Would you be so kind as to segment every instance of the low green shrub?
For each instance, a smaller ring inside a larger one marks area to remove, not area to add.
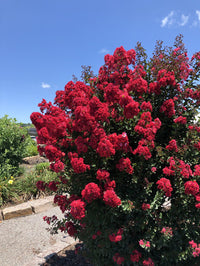
[[[26,155],[26,148],[27,144],[28,134],[27,129],[22,127],[19,123],[17,123],[16,119],[9,118],[6,114],[4,117],[0,118],[0,176],[9,176],[17,174],[18,169],[23,157]]]

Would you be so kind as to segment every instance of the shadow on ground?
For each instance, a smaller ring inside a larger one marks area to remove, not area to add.
[[[75,248],[76,248],[75,244],[73,244],[64,249],[58,253],[54,255],[48,259],[46,261],[42,266],[76,266],[74,265],[83,266],[92,266],[92,264],[91,264],[85,260],[82,256],[75,254]]]

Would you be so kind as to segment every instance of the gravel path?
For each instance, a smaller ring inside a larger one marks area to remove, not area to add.
[[[58,206],[51,209],[42,213],[34,214],[29,216],[17,218],[9,220],[2,221],[0,224],[0,266],[33,266],[40,265],[46,261],[51,255],[56,253],[62,250],[71,244],[74,243],[74,239],[61,232],[56,235],[52,235],[44,228],[48,228],[48,225],[42,220],[43,216],[50,216],[55,215],[59,218],[61,218],[62,214]]]

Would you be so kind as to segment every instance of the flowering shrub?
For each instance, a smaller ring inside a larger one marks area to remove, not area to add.
[[[199,243],[200,235],[200,163],[199,159],[200,151],[200,127],[194,120],[196,114],[200,104],[200,87],[198,78],[200,73],[200,53],[195,53],[190,61],[180,35],[176,40],[173,48],[163,48],[159,41],[152,58],[148,61],[145,51],[139,43],[136,48],[127,51],[122,47],[117,48],[112,55],[105,55],[105,63],[100,69],[97,77],[90,78],[88,85],[83,82],[68,82],[63,91],[57,91],[54,105],[43,100],[39,105],[41,112],[32,113],[31,119],[38,132],[38,149],[41,154],[45,153],[51,163],[50,168],[60,174],[60,181],[56,185],[56,195],[54,200],[58,205],[63,213],[65,219],[59,221],[55,216],[43,218],[51,225],[53,231],[62,230],[84,242],[84,249],[82,250],[95,265],[200,265]],[[46,188],[41,182],[41,190]]]

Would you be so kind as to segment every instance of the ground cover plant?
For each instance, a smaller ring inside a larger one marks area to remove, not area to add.
[[[39,152],[46,155],[51,163],[50,167],[59,174],[60,181],[47,183],[41,181],[36,184],[42,190],[51,189],[57,193],[54,200],[59,206],[64,215],[62,220],[58,220],[56,216],[43,218],[51,225],[54,232],[58,230],[65,231],[70,235],[83,241],[85,247],[81,251],[96,265],[200,265],[200,259],[200,163],[199,159],[200,151],[200,125],[194,121],[200,105],[200,87],[199,83],[200,65],[200,52],[195,53],[190,60],[181,36],[177,36],[173,47],[163,47],[162,41],[157,43],[153,56],[149,60],[143,47],[139,42],[135,48],[127,51],[122,47],[117,48],[112,55],[105,55],[105,63],[99,70],[98,75],[84,82],[68,82],[63,90],[56,92],[54,105],[43,100],[39,105],[41,112],[33,112],[30,119],[37,129],[38,135],[37,141]]]

